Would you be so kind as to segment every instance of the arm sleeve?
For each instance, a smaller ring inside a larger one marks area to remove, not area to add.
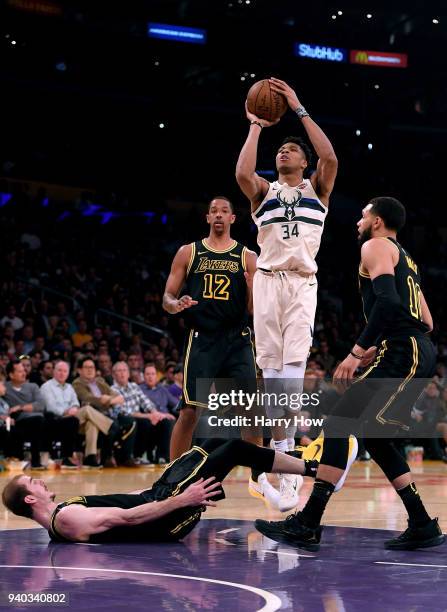
[[[384,274],[375,278],[372,282],[373,289],[376,299],[368,319],[367,324],[357,341],[356,344],[366,350],[370,347],[376,344],[376,341],[386,327],[390,325],[394,319],[398,311],[401,301],[396,289],[395,276],[391,274]]]

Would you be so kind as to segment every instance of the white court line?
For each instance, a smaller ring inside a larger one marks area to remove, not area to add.
[[[229,541],[223,538],[214,538],[214,541],[228,546],[235,546],[236,544]]]
[[[315,558],[315,556],[313,555],[308,555],[300,553],[290,552],[280,551],[266,550],[262,550],[262,552],[267,553],[279,555],[292,556],[296,558],[297,557],[310,558]]]
[[[420,567],[435,568],[447,568],[447,565],[425,564],[412,563],[390,562],[386,562],[376,561],[375,564],[393,565],[400,566]]]
[[[229,529],[224,529],[217,532],[219,534],[224,534],[239,530],[241,528],[227,528]]]
[[[94,568],[81,567],[59,566],[31,565],[0,565],[0,568],[4,568],[8,569],[13,568],[70,570],[98,572],[104,572],[124,574],[144,575],[189,580],[200,581],[227,586],[233,587],[248,591],[262,597],[266,604],[255,612],[274,612],[279,609],[282,605],[281,599],[272,593],[256,587],[248,585],[215,579],[191,576],[142,571]]]

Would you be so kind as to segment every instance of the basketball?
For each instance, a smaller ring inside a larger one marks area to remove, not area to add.
[[[282,95],[275,92],[271,89],[269,81],[266,78],[253,84],[248,93],[247,100],[248,111],[252,113],[258,117],[270,121],[274,121],[282,117],[288,108],[288,104],[286,98]]]

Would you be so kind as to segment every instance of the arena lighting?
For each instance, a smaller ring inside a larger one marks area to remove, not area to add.
[[[113,218],[114,214],[113,212],[104,212],[99,214],[102,216],[101,225],[105,225],[106,224]]]
[[[148,35],[149,37],[195,44],[206,44],[207,34],[206,30],[175,25],[155,23],[148,23]]]
[[[373,145],[374,144],[370,143],[366,146],[368,146],[368,150],[372,150],[373,149]]]
[[[332,47],[297,42],[294,46],[294,54],[299,57],[315,59],[324,61],[341,62],[347,61],[347,49]]]
[[[344,14],[343,13],[340,9],[338,12],[337,10],[337,14],[340,16]]]
[[[356,131],[356,136],[360,136],[361,135],[361,131],[362,130],[358,129]]]
[[[433,18],[432,21],[433,24],[439,24],[439,19],[435,18]]]
[[[0,192],[0,207],[2,207],[6,205],[11,199],[12,198],[12,194],[8,193],[4,193]]]

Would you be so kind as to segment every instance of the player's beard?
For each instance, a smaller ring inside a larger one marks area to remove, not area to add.
[[[371,227],[367,227],[366,229],[362,231],[358,238],[359,245],[360,247],[366,242],[372,238],[372,236]]]

